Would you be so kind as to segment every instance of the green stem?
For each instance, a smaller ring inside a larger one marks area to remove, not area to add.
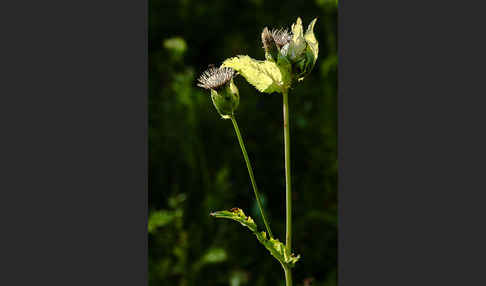
[[[284,266],[285,277],[286,285],[287,286],[292,286],[292,276],[291,269],[288,267]]]
[[[288,93],[288,90],[283,90],[283,120],[284,130],[285,168],[286,190],[286,247],[289,253],[291,253],[292,231],[292,208],[291,185],[290,155],[290,145],[289,122]],[[286,282],[286,286],[292,286],[292,275],[290,267],[284,267]]]
[[[285,164],[286,193],[286,246],[289,252],[291,252],[292,230],[292,215],[291,217],[292,209],[291,184],[290,156],[290,145],[289,122],[288,95],[288,92],[286,89],[283,93],[283,118],[284,132]]]
[[[235,118],[234,116],[231,116],[231,119],[242,151],[246,164],[251,181],[255,196],[266,228],[270,238],[273,238],[273,235],[270,229],[270,227],[268,223],[264,214],[263,206],[261,202],[260,197],[257,186],[255,181],[253,172],[252,168],[246,149],[242,138]]]

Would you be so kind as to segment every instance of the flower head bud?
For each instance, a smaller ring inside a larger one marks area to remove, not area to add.
[[[269,60],[276,60],[278,55],[279,49],[278,51],[277,45],[273,37],[272,33],[269,31],[267,27],[265,27],[261,35],[264,51],[265,49],[265,57]]]
[[[272,32],[272,34],[273,38],[279,49],[279,50],[284,46],[289,43],[292,38],[292,36],[288,31],[287,29],[274,29]]]
[[[237,88],[233,81],[233,77],[235,72],[232,68],[225,67],[221,68],[217,68],[211,67],[202,74],[198,80],[199,81],[198,86],[207,89],[211,91],[211,98],[214,105],[219,114],[225,119],[231,118],[238,106],[239,102],[239,93]]]
[[[289,43],[292,37],[287,30],[283,29],[274,29],[271,31],[265,26],[261,35],[262,39],[263,47],[265,51],[266,58],[269,60],[277,61],[278,55],[281,51],[282,47]]]
[[[296,22],[297,23],[292,24],[292,34],[291,38],[286,45],[283,46],[280,51],[282,55],[286,57],[292,64],[292,72],[296,75],[297,79],[302,80],[313,68],[317,59],[318,53],[318,44],[313,31],[316,20],[315,18],[309,25],[305,33],[304,33],[301,19],[299,17]]]

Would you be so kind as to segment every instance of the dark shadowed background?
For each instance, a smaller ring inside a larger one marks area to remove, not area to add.
[[[226,58],[240,54],[246,54],[257,59],[265,58],[259,35],[263,28],[289,27],[300,15],[305,28],[314,17],[319,18],[314,30],[320,46],[319,57],[312,73],[292,89],[289,94],[293,199],[293,249],[302,257],[294,269],[294,285],[336,285],[337,269],[337,73],[337,5],[335,0],[295,1],[269,0],[215,0],[205,1],[183,0],[150,0],[149,5],[149,256],[149,285],[284,285],[284,276],[280,265],[247,229],[232,221],[214,219],[208,215],[212,211],[240,207],[263,228],[243,158],[230,120],[221,119],[212,105],[208,92],[196,86],[196,78],[211,64],[220,65]],[[239,76],[235,82],[239,88],[241,100],[237,113],[238,121],[264,202],[273,232],[283,241],[285,237],[285,191],[282,116],[282,99],[280,94],[260,94]]]

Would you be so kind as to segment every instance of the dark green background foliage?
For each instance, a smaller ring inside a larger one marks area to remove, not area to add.
[[[294,251],[303,256],[294,269],[294,285],[336,285],[337,249],[337,155],[336,150],[337,108],[337,6],[335,0],[295,1],[270,0],[209,0],[205,1],[185,0],[150,0],[149,6],[149,285],[284,285],[283,271],[278,263],[247,229],[234,222],[209,217],[211,211],[240,207],[257,222],[262,231],[264,226],[258,211],[244,161],[230,120],[222,120],[212,105],[209,92],[196,87],[196,78],[211,64],[220,65],[226,58],[244,53],[256,59],[265,59],[259,34],[266,25],[271,28],[288,27],[300,16],[305,27],[315,17],[319,18],[314,30],[320,45],[319,59],[311,74],[291,90],[289,94],[293,196]],[[260,94],[239,76],[234,82],[239,86],[241,101],[236,115],[250,157],[274,234],[285,241],[285,191],[282,116],[282,98],[280,94]]]

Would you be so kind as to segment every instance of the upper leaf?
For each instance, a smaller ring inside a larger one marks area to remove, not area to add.
[[[221,67],[230,67],[237,71],[252,85],[261,92],[268,93],[277,92],[281,92],[290,84],[288,81],[289,77],[289,71],[279,67],[274,61],[261,61],[253,59],[251,57],[244,55],[240,55],[228,59],[224,61]]]

